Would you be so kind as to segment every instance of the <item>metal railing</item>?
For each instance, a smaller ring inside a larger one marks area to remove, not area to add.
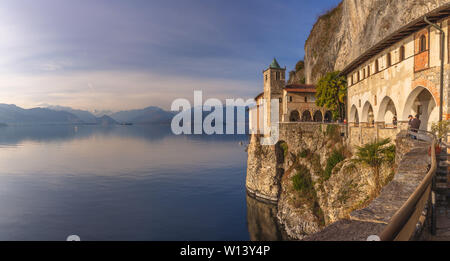
[[[416,226],[427,204],[432,197],[432,186],[437,167],[436,153],[434,149],[438,141],[436,137],[433,133],[421,130],[411,130],[407,133],[420,140],[431,142],[431,166],[426,175],[415,191],[413,193],[403,205],[394,215],[381,233],[379,237],[381,241],[408,241],[413,237],[416,230]]]

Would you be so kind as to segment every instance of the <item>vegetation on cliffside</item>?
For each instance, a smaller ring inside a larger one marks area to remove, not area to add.
[[[356,157],[352,160],[353,162],[362,163],[368,166],[373,169],[374,174],[374,178],[375,188],[373,192],[373,196],[377,195],[381,190],[383,183],[380,178],[380,169],[384,163],[393,164],[395,160],[395,145],[389,145],[391,141],[389,138],[379,141],[366,144],[361,147],[357,147]]]
[[[300,143],[295,145],[288,142],[289,152],[284,162],[286,170],[282,178],[280,199],[278,204],[279,210],[278,217],[290,236],[300,239],[307,234],[314,233],[327,225],[347,217],[352,211],[365,207],[375,198],[381,187],[385,185],[392,179],[394,171],[395,146],[387,144],[383,141],[365,146],[353,155],[342,137],[339,125],[326,125],[311,132],[311,128],[302,133]]]

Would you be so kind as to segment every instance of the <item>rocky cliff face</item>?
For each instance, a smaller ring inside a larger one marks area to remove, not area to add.
[[[337,70],[341,70],[348,64],[372,46],[400,28],[404,25],[446,3],[450,2],[450,0],[343,0],[335,9],[331,10],[320,17],[314,26],[305,44],[305,65],[306,79],[307,83],[312,84],[317,83],[318,79],[327,72]]]
[[[351,155],[341,137],[339,129],[324,125],[305,124],[291,125],[281,126],[280,136],[281,140],[276,146],[261,146],[256,138],[252,138],[248,152],[247,187],[249,192],[260,198],[278,201],[277,218],[291,238],[299,239],[319,231],[330,224],[346,217],[354,210],[364,207],[373,199],[375,186],[373,169],[350,161]],[[382,184],[387,183],[393,176],[394,166],[384,165],[380,173]],[[330,158],[336,158],[336,154],[341,155],[337,161]]]

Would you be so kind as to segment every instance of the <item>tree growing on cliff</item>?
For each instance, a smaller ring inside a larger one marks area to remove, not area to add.
[[[330,72],[320,79],[317,85],[316,96],[316,105],[324,107],[332,112],[334,120],[338,119],[343,120],[345,117],[345,102],[347,90],[347,83],[344,76],[340,76],[338,71]]]
[[[380,179],[380,170],[383,163],[388,163],[393,164],[395,159],[395,145],[387,145],[392,141],[388,138],[377,142],[368,143],[361,147],[357,146],[356,149],[357,149],[356,156],[353,160],[354,162],[366,164],[372,168],[374,172],[374,176],[375,188],[374,194],[378,194],[381,190],[382,183]]]

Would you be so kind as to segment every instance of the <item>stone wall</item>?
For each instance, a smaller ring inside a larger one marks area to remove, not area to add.
[[[364,127],[362,125],[358,126],[349,126],[349,135],[348,142],[349,146],[353,149],[357,146],[361,146],[362,145],[376,140],[380,140],[388,138],[394,142],[396,138],[396,135],[400,132],[401,128],[383,128],[379,126],[368,127]]]

